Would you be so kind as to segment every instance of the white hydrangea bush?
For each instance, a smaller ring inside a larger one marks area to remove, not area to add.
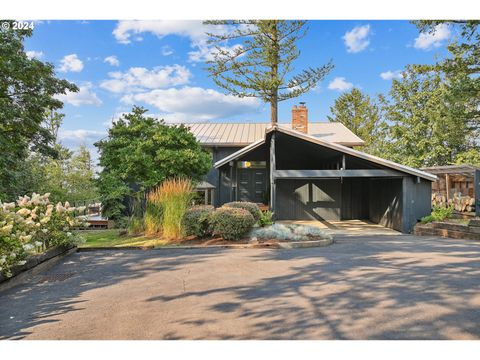
[[[48,193],[42,195],[33,193],[31,197],[27,196],[20,197],[16,202],[8,203],[0,203],[0,272],[6,276],[11,276],[11,270],[13,266],[25,264],[27,256],[41,253],[54,246],[74,244],[83,240],[74,233],[72,229],[87,227],[86,218],[75,215],[84,211],[84,207],[73,207],[67,202],[54,205],[50,203]]]

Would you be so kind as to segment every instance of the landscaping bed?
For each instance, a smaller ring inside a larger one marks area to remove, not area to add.
[[[465,239],[474,240],[480,240],[480,220],[470,220],[467,224],[449,221],[436,221],[425,224],[417,224],[414,228],[414,235],[439,236],[449,238]]]

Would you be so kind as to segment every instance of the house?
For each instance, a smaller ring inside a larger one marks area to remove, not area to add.
[[[215,187],[214,205],[218,206],[231,201],[249,201],[267,204],[274,213],[277,220],[338,220],[365,219],[405,233],[410,232],[417,220],[431,213],[431,185],[437,179],[435,175],[395,163],[354,149],[365,143],[340,123],[308,122],[308,108],[302,104],[293,108],[291,124],[244,123],[240,124],[224,123],[186,124],[205,148],[212,153],[214,165],[206,180]]]

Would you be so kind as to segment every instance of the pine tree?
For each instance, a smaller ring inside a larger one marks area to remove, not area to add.
[[[310,67],[293,76],[289,76],[292,70],[293,62],[301,55],[296,45],[298,41],[306,34],[306,21],[263,20],[243,20],[241,21],[207,21],[206,24],[216,25],[225,30],[221,33],[208,33],[210,38],[209,43],[214,44],[216,49],[207,69],[216,84],[230,94],[240,97],[254,97],[270,104],[272,125],[278,122],[278,102],[297,97],[307,92],[316,86],[333,67],[332,61],[320,67]],[[226,47],[230,41],[242,41],[239,46]]]
[[[330,122],[340,122],[355,134],[365,141],[365,146],[364,150],[371,148],[374,144],[380,120],[380,112],[378,107],[368,95],[364,94],[357,88],[353,88],[352,90],[339,96],[335,101],[333,106],[330,109],[332,116],[327,117]]]

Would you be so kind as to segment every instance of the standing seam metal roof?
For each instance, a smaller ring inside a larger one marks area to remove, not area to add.
[[[208,146],[245,146],[254,142],[263,137],[266,129],[272,125],[269,123],[184,123],[202,144]],[[308,135],[318,138],[322,140],[348,146],[357,146],[365,144],[362,140],[342,124],[337,122],[309,122],[308,127]],[[291,129],[291,123],[279,123],[278,126],[283,129]]]

